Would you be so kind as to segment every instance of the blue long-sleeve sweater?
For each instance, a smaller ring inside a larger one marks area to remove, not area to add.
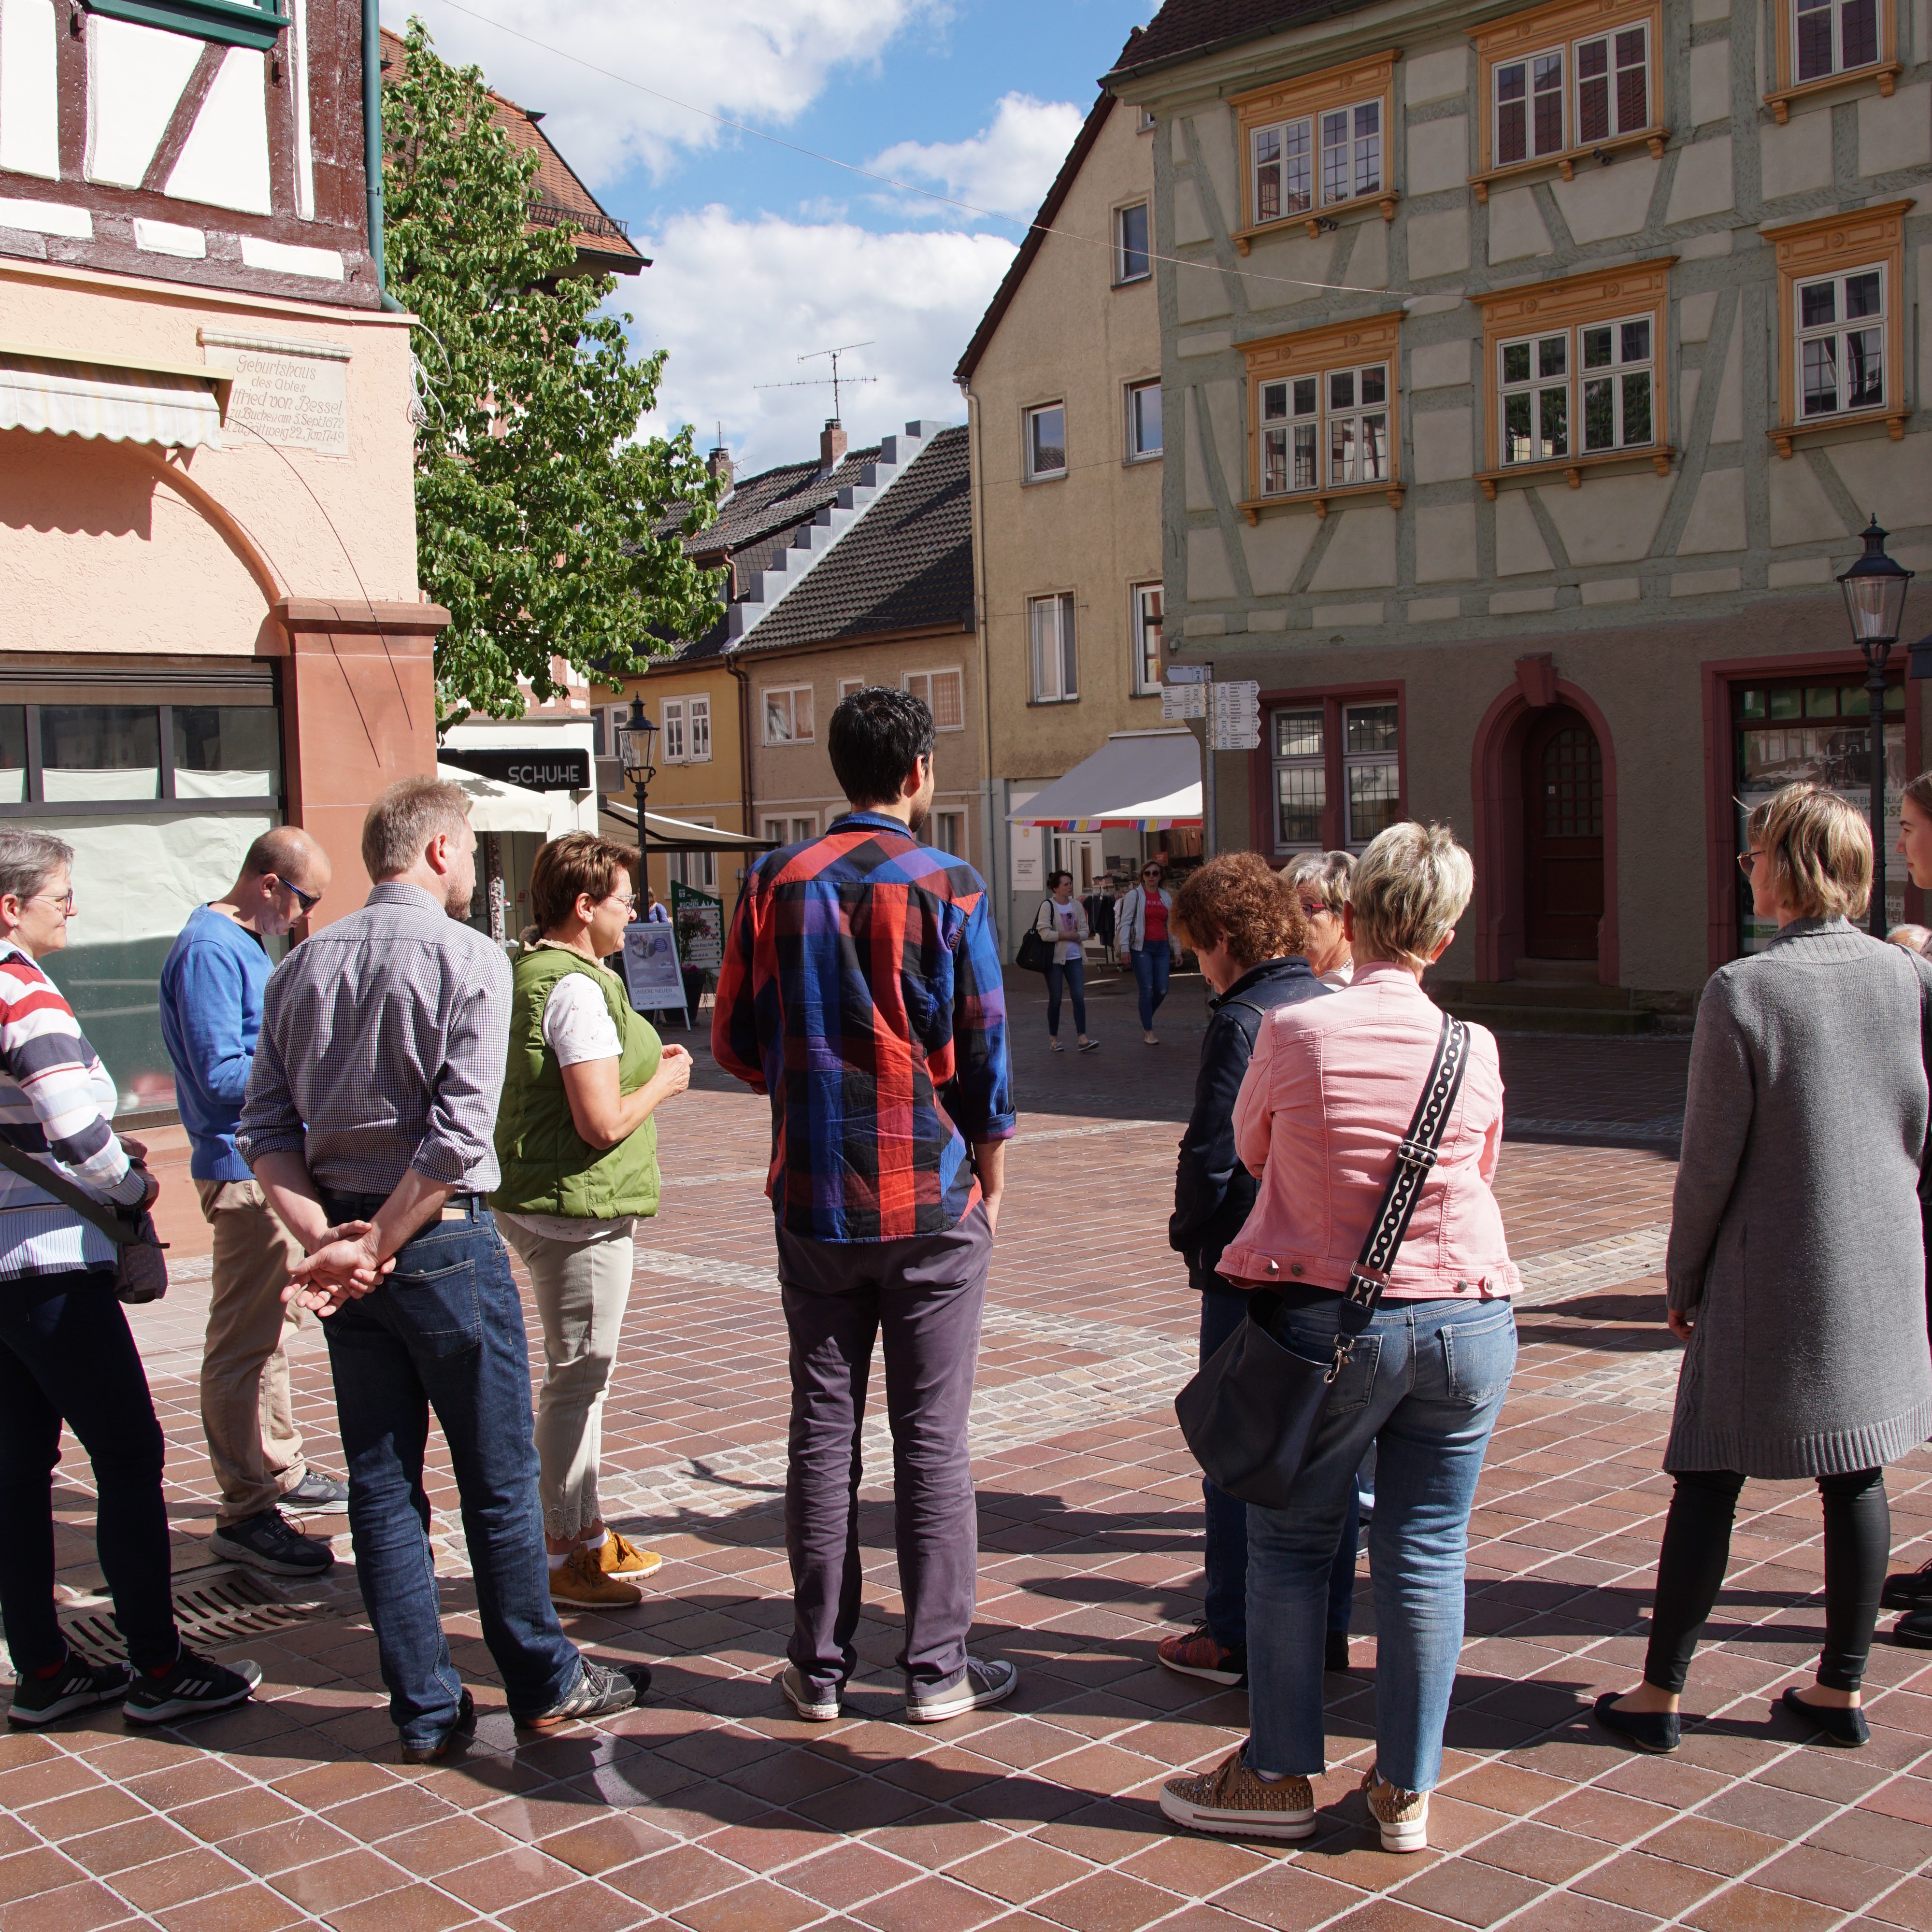
[[[261,1023],[263,994],[273,964],[254,932],[203,906],[193,911],[169,954],[160,980],[160,1012],[164,1045],[176,1070],[177,1106],[191,1142],[191,1174],[197,1180],[247,1180],[251,1172],[237,1150],[235,1138]]]

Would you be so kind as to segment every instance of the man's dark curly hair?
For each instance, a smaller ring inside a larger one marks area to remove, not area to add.
[[[1297,892],[1256,854],[1243,852],[1218,856],[1197,869],[1179,890],[1170,919],[1185,944],[1197,951],[1225,942],[1232,959],[1245,969],[1280,956],[1304,952],[1309,942],[1307,925]]]
[[[848,800],[855,808],[891,803],[900,798],[903,784],[918,758],[931,754],[936,739],[933,716],[926,701],[906,691],[887,686],[869,685],[849,694],[836,707],[828,725],[827,745],[834,772]]]

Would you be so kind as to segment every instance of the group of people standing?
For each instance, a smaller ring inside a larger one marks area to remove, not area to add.
[[[216,1238],[203,1409],[222,1498],[219,1545],[265,1563],[320,1567],[287,1518],[344,1486],[360,1583],[404,1759],[426,1762],[458,1746],[475,1723],[440,1622],[423,1460],[432,1412],[449,1447],[485,1639],[514,1717],[538,1730],[627,1708],[650,1673],[581,1656],[558,1610],[621,1606],[657,1562],[605,1522],[599,1447],[640,1221],[657,1212],[659,1110],[686,1089],[691,1060],[633,1010],[603,962],[632,915],[637,851],[586,834],[547,846],[532,876],[535,920],[515,961],[462,923],[474,886],[475,839],[464,794],[430,778],[404,780],[373,807],[362,859],[374,884],[362,908],[319,930],[272,970],[263,940],[288,928],[327,883],[327,858],[303,834],[270,833],[229,894],[191,920],[164,976],[169,1046]],[[1161,1797],[1179,1825],[1233,1834],[1296,1839],[1315,1830],[1325,1671],[1346,1668],[1360,1519],[1377,1616],[1377,1739],[1366,1802],[1392,1850],[1426,1844],[1461,1643],[1468,1523],[1517,1352],[1518,1291],[1495,1184],[1504,1087],[1495,1041],[1482,1027],[1456,1033],[1423,983],[1455,936],[1474,867],[1447,830],[1408,823],[1280,873],[1251,854],[1212,860],[1170,894],[1156,868],[1121,902],[1121,940],[1164,991],[1168,949],[1193,950],[1212,998],[1169,1230],[1200,1301],[1204,1361],[1245,1324],[1330,1373],[1330,1390],[1286,1506],[1245,1505],[1206,1485],[1206,1617],[1158,1646],[1171,1669],[1250,1694],[1249,1738],[1211,1771],[1167,1780]],[[753,872],[729,932],[712,1019],[718,1065],[769,1100],[769,1181],[792,1397],[784,1533],[794,1586],[792,1628],[774,1685],[799,1719],[830,1723],[858,1663],[861,1444],[874,1345],[882,1339],[903,1633],[898,1662],[909,1722],[943,1721],[1012,1695],[1011,1662],[969,1654],[978,1546],[968,1430],[981,1318],[1016,1124],[999,952],[984,883],[969,866],[921,842],[935,789],[933,718],[911,693],[863,688],[840,702],[828,729],[831,760],[851,804],[818,838],[769,855]],[[1763,954],[1721,969],[1705,988],[1694,1048],[1667,1274],[1670,1328],[1688,1343],[1665,1466],[1675,1475],[1644,1682],[1596,1719],[1634,1747],[1677,1748],[1686,1671],[1721,1583],[1732,1510],[1750,1477],[1810,1477],[1824,1497],[1827,1632],[1816,1686],[1783,1701],[1815,1735],[1855,1745],[1865,1737],[1860,1687],[1881,1594],[1932,1605],[1932,1574],[1885,1579],[1884,1466],[1932,1433],[1919,1186],[1928,1126],[1932,966],[1852,925],[1870,886],[1870,836],[1855,811],[1822,788],[1792,786],[1751,815],[1750,878],[1760,913],[1780,927]],[[193,1657],[180,1646],[169,1608],[161,1439],[137,1352],[116,1299],[111,1246],[83,1219],[20,1180],[0,1183],[0,1607],[19,1681],[17,1724],[122,1700],[137,1723],[175,1720],[248,1696],[260,1672]],[[140,1148],[109,1125],[113,1088],[39,961],[65,941],[72,854],[57,838],[0,828],[0,1131],[104,1200],[138,1208],[153,1199]],[[94,1462],[98,1543],[133,1666],[99,1670],[73,1656],[53,1611],[51,1472],[65,1419]],[[286,1323],[323,1317],[347,1485],[308,1467],[287,1409]],[[1399,1159],[1420,1172],[1412,1217],[1360,1304],[1364,1240]],[[1041,910],[1083,1046],[1081,931],[1068,880]],[[1460,1086],[1438,1140],[1407,1142],[1453,1036],[1464,1051]],[[546,1368],[533,1404],[521,1304],[503,1243],[530,1274]],[[1915,879],[1932,885],[1932,780],[1907,800]]]

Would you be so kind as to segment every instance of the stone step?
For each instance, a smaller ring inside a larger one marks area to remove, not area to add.
[[[1432,989],[1432,996],[1455,1017],[1489,1028],[1492,1031],[1525,1032],[1598,1036],[1627,1036],[1657,1032],[1657,1016],[1647,1010],[1486,1004],[1448,996]]]
[[[1548,984],[1529,982],[1477,982],[1429,980],[1426,988],[1438,1001],[1455,998],[1501,1007],[1600,1011],[1628,1011],[1631,1006],[1629,989],[1594,984]]]

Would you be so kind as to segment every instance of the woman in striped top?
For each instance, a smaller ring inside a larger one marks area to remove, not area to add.
[[[73,1712],[120,1700],[134,1722],[174,1721],[245,1701],[261,1673],[251,1663],[234,1670],[194,1656],[180,1643],[171,1611],[170,1533],[162,1490],[164,1443],[140,1358],[116,1294],[116,1246],[92,1223],[7,1168],[0,1172],[0,1611],[17,1681],[8,1717],[14,1726],[43,1726]],[[118,1139],[109,1124],[116,1091],[66,1001],[37,961],[65,945],[74,904],[71,848],[50,834],[0,826],[0,1135],[106,1202],[145,1208],[157,1192],[138,1143]],[[91,1666],[69,1651],[56,1616],[51,1483],[64,1421],[89,1453],[97,1490],[97,1548],[133,1666]]]

